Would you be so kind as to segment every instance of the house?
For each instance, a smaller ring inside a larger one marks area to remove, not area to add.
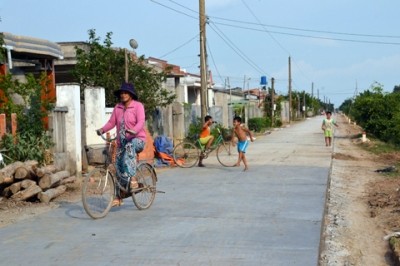
[[[1,33],[3,39],[7,57],[5,62],[0,62],[0,74],[12,73],[13,77],[23,81],[25,80],[25,75],[31,73],[38,76],[40,73],[45,72],[50,81],[47,86],[48,94],[43,96],[49,100],[54,101],[56,95],[55,86],[56,83],[55,78],[55,73],[54,62],[58,59],[63,59],[63,53],[60,46],[56,43],[47,40],[36,38],[11,34],[6,32]]]

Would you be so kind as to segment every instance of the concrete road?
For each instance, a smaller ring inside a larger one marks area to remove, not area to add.
[[[0,265],[286,265],[317,265],[321,222],[324,210],[325,196],[331,161],[331,149],[324,146],[323,135],[320,129],[321,117],[316,117],[258,138],[250,146],[247,154],[250,170],[244,173],[241,167],[223,168],[216,160],[215,154],[205,161],[206,168],[176,169],[159,170],[158,189],[167,193],[157,195],[155,203],[149,210],[139,211],[128,198],[122,207],[113,209],[105,219],[92,220],[85,213],[80,203],[63,205],[59,208],[45,214],[0,229]]]

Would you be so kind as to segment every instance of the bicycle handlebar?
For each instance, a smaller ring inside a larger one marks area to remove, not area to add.
[[[103,134],[100,130],[96,130],[97,135],[99,136],[104,140],[108,142],[114,141],[117,137],[118,136],[116,136],[112,138],[110,138],[112,137],[108,138],[103,135],[107,134],[103,132]]]

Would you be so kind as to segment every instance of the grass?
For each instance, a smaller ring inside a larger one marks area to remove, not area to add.
[[[393,144],[384,142],[370,136],[369,138],[370,142],[362,143],[360,146],[365,150],[380,157],[384,161],[385,161],[390,165],[395,166],[396,170],[392,172],[384,172],[380,174],[390,179],[396,179],[400,178],[400,174],[398,169],[400,169],[400,163],[397,158],[399,158],[400,151],[400,147]]]
[[[364,149],[372,153],[377,155],[381,154],[388,153],[400,152],[400,147],[397,146],[393,144],[383,142],[379,140],[370,138],[370,142],[365,143],[361,145]]]

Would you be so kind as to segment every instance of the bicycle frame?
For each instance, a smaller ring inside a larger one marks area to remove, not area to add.
[[[215,139],[210,148],[211,150],[212,151],[218,148],[219,144],[220,146],[224,141],[222,134],[222,133],[219,128],[217,128],[218,132],[219,133],[217,138]],[[205,150],[206,145],[201,143],[200,139],[197,139],[196,143],[198,144],[202,153],[206,151]]]
[[[88,215],[95,219],[105,217],[112,206],[113,201],[117,194],[123,198],[131,196],[135,206],[140,210],[148,209],[152,204],[155,198],[155,193],[163,191],[157,191],[156,189],[157,175],[153,166],[146,162],[138,163],[136,167],[136,173],[135,178],[138,184],[138,188],[130,188],[130,177],[125,187],[123,186],[117,175],[116,165],[113,159],[113,140],[104,138],[101,134],[103,139],[107,142],[106,148],[108,149],[104,150],[105,159],[105,163],[91,171],[85,176],[82,189],[82,198],[83,206]],[[121,192],[125,194],[120,194]]]

